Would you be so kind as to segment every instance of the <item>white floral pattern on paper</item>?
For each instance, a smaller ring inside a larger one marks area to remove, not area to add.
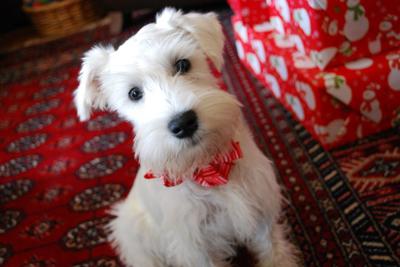
[[[247,62],[249,63],[253,70],[256,74],[260,74],[261,72],[261,68],[259,60],[258,60],[256,55],[253,53],[247,53]]]
[[[285,60],[283,57],[274,55],[271,55],[270,58],[270,62],[271,66],[275,69],[282,79],[282,80],[287,81],[288,79],[288,73],[286,65]]]
[[[392,90],[399,91],[400,91],[400,54],[391,54],[387,56],[387,58],[389,62],[390,72],[388,76],[388,82],[389,86]]]
[[[372,89],[368,89],[364,91],[363,96],[363,101],[360,106],[360,112],[367,117],[373,121],[377,123],[381,121],[382,119],[382,112],[381,112],[379,100],[377,99],[376,94]]]
[[[314,125],[314,129],[315,133],[321,137],[324,143],[330,144],[335,142],[337,140],[342,136],[346,134],[348,121],[346,121],[342,119],[337,119],[332,121],[326,125],[320,125],[316,124]]]
[[[328,93],[335,97],[343,102],[343,103],[348,104],[351,102],[352,96],[352,91],[346,81],[346,78],[340,75],[337,75],[333,73],[328,73],[324,75],[325,88],[326,87]]]
[[[253,40],[251,43],[252,47],[256,53],[259,59],[262,63],[265,63],[266,61],[266,57],[263,42],[259,40]]]
[[[241,21],[238,21],[234,23],[234,29],[235,31],[240,37],[243,42],[246,43],[248,42],[248,34],[247,29],[243,24]]]
[[[336,47],[329,47],[318,51],[313,50],[310,52],[310,56],[311,58],[318,67],[322,70],[326,68],[326,67],[331,61],[335,56],[338,50]]]
[[[350,62],[349,62],[345,64],[345,67],[350,70],[360,70],[368,68],[372,66],[374,62],[373,61],[372,59],[368,58],[363,58],[358,60]]]
[[[240,41],[236,40],[235,42],[237,53],[240,59],[244,59],[245,55],[244,49]]]
[[[265,75],[265,79],[267,83],[268,84],[270,89],[276,98],[280,98],[281,96],[281,91],[280,86],[277,80],[273,75],[267,74]]]
[[[293,15],[294,19],[298,25],[307,36],[310,36],[311,34],[311,23],[309,15],[306,9],[302,8],[298,9],[296,9],[293,11]]]
[[[314,94],[310,85],[304,82],[298,81],[296,81],[295,85],[296,89],[303,98],[307,105],[310,110],[315,110],[316,106],[316,103]]]
[[[347,39],[352,42],[360,40],[366,35],[369,29],[369,21],[366,15],[365,8],[360,4],[360,0],[347,0],[347,5],[348,9],[345,14],[345,23],[343,31],[344,34]]]
[[[303,121],[305,117],[304,111],[300,101],[299,98],[291,94],[287,93],[286,95],[285,93],[285,99],[287,103],[300,121]]]
[[[311,5],[309,6],[316,10],[326,10],[327,8],[327,3],[328,5],[327,1],[329,0],[308,0],[308,4]]]
[[[290,10],[288,5],[287,0],[275,0],[275,6],[276,8],[279,12],[281,16],[285,21],[286,22],[290,22]]]

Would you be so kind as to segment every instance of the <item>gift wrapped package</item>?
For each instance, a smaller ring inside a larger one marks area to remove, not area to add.
[[[266,0],[268,7],[268,22],[260,19],[260,26],[269,24],[279,33],[289,35],[296,41],[298,50],[310,57],[321,70],[361,58],[382,53],[400,47],[400,2],[396,0]],[[256,20],[259,12],[250,15]]]
[[[320,70],[310,57],[298,51],[297,42],[290,34],[280,34],[273,30],[260,32],[245,24],[239,17],[234,16],[232,21],[234,29],[238,54],[242,61],[248,68],[274,95],[321,143],[325,148],[329,149],[382,130],[387,129],[398,123],[400,108],[400,49],[391,50],[375,56],[365,57],[325,70]]]
[[[265,0],[227,0],[232,9],[239,18],[247,25],[251,25],[251,26],[259,24],[269,20],[268,12],[270,9]]]

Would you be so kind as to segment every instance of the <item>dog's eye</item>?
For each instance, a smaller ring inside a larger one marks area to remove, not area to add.
[[[176,60],[175,67],[176,73],[182,74],[187,73],[190,69],[191,65],[189,60],[187,59],[181,59],[177,61]]]
[[[143,96],[143,94],[142,90],[138,87],[134,87],[130,89],[129,93],[129,97],[132,101],[136,101],[140,100]]]

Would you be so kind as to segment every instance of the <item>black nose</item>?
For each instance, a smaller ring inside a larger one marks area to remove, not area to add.
[[[188,110],[175,116],[168,124],[168,128],[173,135],[179,139],[186,138],[193,136],[193,135],[198,128],[198,122],[196,113],[192,110]]]

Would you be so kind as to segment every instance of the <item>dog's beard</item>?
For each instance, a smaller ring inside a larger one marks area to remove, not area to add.
[[[197,112],[199,123],[199,127],[192,137],[188,138],[179,139],[173,136],[168,130],[166,125],[169,118],[162,117],[155,119],[149,120],[146,124],[136,128],[135,147],[135,152],[142,166],[152,171],[157,174],[162,174],[166,173],[171,177],[182,177],[191,176],[196,169],[201,168],[209,164],[215,157],[218,154],[227,152],[230,148],[230,144],[234,137],[240,116],[240,105],[234,97],[220,90],[210,90],[197,95],[197,100],[193,105],[193,109]]]
[[[197,133],[191,138],[177,139],[173,137],[155,133],[141,137],[137,136],[135,143],[135,148],[136,154],[140,161],[141,165],[157,174],[167,174],[171,177],[190,177],[196,169],[201,168],[207,165],[214,159],[216,155],[227,152],[233,133],[226,130],[220,131],[210,131],[199,129]]]

